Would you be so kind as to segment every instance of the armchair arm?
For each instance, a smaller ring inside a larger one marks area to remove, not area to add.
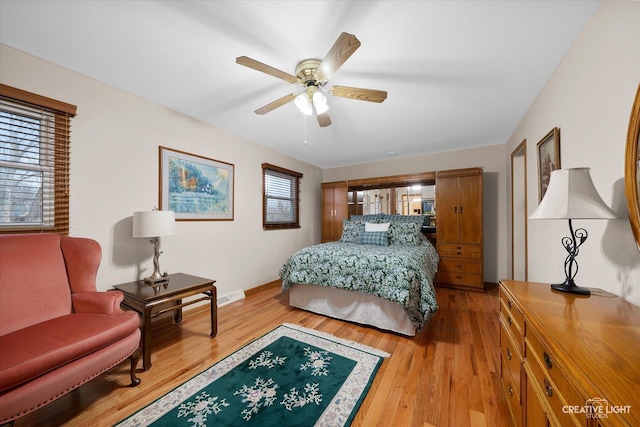
[[[106,292],[84,292],[72,294],[72,303],[74,312],[95,313],[113,315],[119,315],[125,312],[120,308],[120,304],[123,299],[123,294],[119,291],[108,291]]]

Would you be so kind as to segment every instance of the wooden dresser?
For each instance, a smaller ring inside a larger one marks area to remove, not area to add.
[[[501,378],[515,426],[585,426],[589,427],[624,426],[640,426],[640,308],[602,290],[593,288],[589,297],[551,291],[549,284],[506,280],[500,281],[500,316]]]

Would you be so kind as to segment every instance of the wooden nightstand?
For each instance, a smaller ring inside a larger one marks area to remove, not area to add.
[[[174,311],[174,321],[179,324],[182,320],[182,308],[195,303],[206,300],[210,300],[211,330],[211,338],[215,337],[217,333],[217,291],[214,285],[215,280],[208,279],[181,273],[168,275],[168,281],[151,285],[141,280],[122,284],[114,285],[115,289],[122,291],[124,295],[123,306],[136,311],[140,314],[142,319],[141,326],[142,336],[143,368],[147,371],[151,366],[151,319],[165,312]],[[203,294],[200,298],[183,303],[183,299],[197,294]],[[175,303],[167,308],[166,303]]]

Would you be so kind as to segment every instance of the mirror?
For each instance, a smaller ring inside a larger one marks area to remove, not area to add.
[[[640,206],[639,202],[640,198],[640,145],[639,141],[640,135],[640,86],[639,84],[631,113],[628,131],[625,165],[625,185],[631,226],[638,248],[640,248]]]

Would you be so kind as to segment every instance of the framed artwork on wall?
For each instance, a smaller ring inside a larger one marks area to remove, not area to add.
[[[233,164],[188,153],[160,146],[159,150],[160,164],[160,192],[159,199],[160,210],[169,210],[174,211],[176,221],[220,220],[234,220],[234,168]]]
[[[539,202],[542,200],[549,184],[551,170],[552,171],[560,168],[560,129],[555,127],[537,143],[538,161],[539,195]]]

